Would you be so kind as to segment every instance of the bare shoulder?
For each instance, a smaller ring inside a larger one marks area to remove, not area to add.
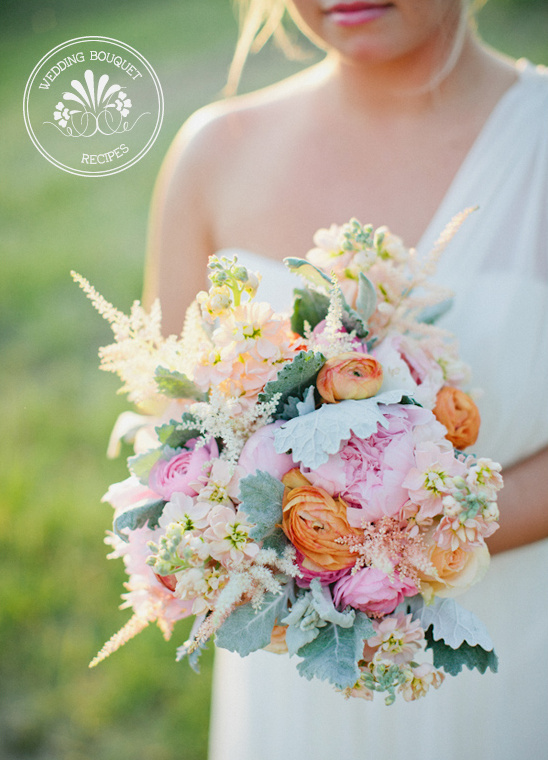
[[[168,162],[175,174],[196,173],[213,181],[215,176],[222,175],[235,150],[241,153],[257,139],[268,140],[269,135],[278,134],[293,119],[295,114],[302,109],[303,99],[315,89],[319,74],[316,66],[259,91],[215,102],[198,110],[184,124],[175,139],[168,155]]]

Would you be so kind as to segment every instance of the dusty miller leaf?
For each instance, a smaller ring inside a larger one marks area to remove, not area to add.
[[[290,271],[302,277],[315,286],[324,290],[330,290],[332,283],[330,277],[317,267],[304,259],[292,257],[288,257],[284,259],[284,263]]]
[[[301,397],[310,385],[314,383],[319,371],[325,362],[325,357],[320,353],[300,351],[291,363],[285,365],[278,373],[276,380],[268,382],[263,390],[259,395],[259,402],[267,402],[277,393],[281,394],[276,411],[281,412],[287,400],[293,396]]]
[[[454,676],[461,672],[463,665],[471,670],[475,668],[482,674],[489,668],[492,672],[497,672],[498,666],[498,658],[493,650],[487,651],[478,645],[472,646],[464,641],[458,648],[454,649],[441,640],[435,640],[432,635],[432,627],[426,631],[427,647],[433,650],[433,663],[436,668],[442,667],[450,675]]]
[[[375,288],[371,281],[367,278],[363,272],[359,272],[359,278],[358,293],[355,308],[365,324],[375,311],[377,301],[377,297]]]
[[[371,398],[362,400],[347,400],[334,404],[323,404],[317,411],[289,420],[274,433],[275,448],[278,453],[284,453],[291,450],[293,459],[313,469],[328,461],[329,455],[339,451],[341,442],[350,438],[352,433],[361,438],[366,438],[376,432],[378,423],[386,428],[388,424],[379,405],[386,405],[398,403],[406,391],[392,390]]]
[[[194,399],[198,401],[203,401],[206,397],[196,384],[192,381],[183,373],[162,367],[157,367],[155,374],[155,380],[159,393],[170,398],[175,398]]]
[[[423,309],[417,317],[417,321],[428,324],[434,324],[452,308],[454,298],[448,298],[438,303]]]
[[[315,386],[312,385],[308,387],[303,399],[291,396],[286,402],[282,411],[277,418],[288,421],[294,417],[309,413],[314,411],[316,405],[315,398]]]
[[[282,556],[286,548],[291,544],[281,529],[278,528],[268,535],[263,539],[262,546],[263,549],[273,549],[280,558]]]
[[[355,624],[350,628],[344,628],[331,624],[321,629],[315,639],[301,648],[298,655],[304,658],[297,666],[298,672],[309,680],[315,677],[321,680],[326,680],[339,688],[354,686],[360,674],[357,663],[363,654],[363,643],[365,639],[373,635],[373,627],[371,622],[365,614],[360,612],[356,614]]]
[[[436,640],[442,640],[454,650],[458,649],[463,642],[467,642],[471,647],[478,645],[485,650],[492,650],[494,646],[490,636],[486,628],[479,618],[469,611],[459,605],[452,598],[437,598],[430,604],[426,605],[420,597],[414,597],[411,601],[410,607],[415,619],[419,620],[424,630],[432,627],[432,637]]]
[[[216,632],[215,641],[218,646],[236,652],[242,656],[246,656],[252,652],[265,647],[270,643],[272,631],[277,619],[281,619],[287,608],[287,594],[275,595],[267,592],[260,609],[256,610],[249,603],[235,609],[223,624]]]
[[[255,540],[261,540],[273,533],[277,526],[282,520],[282,503],[284,491],[284,485],[278,480],[268,473],[263,471],[257,471],[256,473],[245,477],[240,483],[240,497],[242,502],[239,509],[246,514],[250,523],[254,523],[254,527],[250,531],[249,536]]]
[[[148,524],[149,529],[157,527],[166,502],[163,500],[148,501],[141,505],[137,506],[122,513],[115,518],[113,524],[113,529],[115,534],[127,543],[130,539],[121,531],[128,530],[132,531],[143,527]]]
[[[320,618],[343,628],[350,628],[354,624],[355,618],[355,611],[351,609],[341,612],[335,608],[331,594],[328,587],[322,586],[319,580],[316,578],[311,581],[310,588],[313,604]]]

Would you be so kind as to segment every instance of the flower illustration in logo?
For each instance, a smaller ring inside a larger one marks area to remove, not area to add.
[[[131,126],[124,120],[129,114],[132,107],[132,102],[127,93],[123,91],[121,85],[114,83],[109,85],[109,75],[105,74],[101,75],[96,84],[94,72],[90,68],[84,72],[84,83],[74,78],[71,82],[72,91],[64,92],[62,98],[57,104],[53,113],[54,122],[47,122],[57,127],[63,135],[76,137],[90,137],[99,132],[104,135],[108,135],[130,131],[144,114],[140,115]],[[72,109],[67,103],[74,104]]]
[[[54,118],[58,123],[60,127],[66,127],[71,115],[75,111],[69,111],[69,110],[62,101],[59,101],[56,106],[56,110],[54,112]]]
[[[132,105],[131,101],[124,92],[119,92],[118,96],[115,102],[116,109],[121,113],[122,117],[127,116]]]

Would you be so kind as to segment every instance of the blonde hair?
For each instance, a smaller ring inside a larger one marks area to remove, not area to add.
[[[234,0],[235,5],[238,9],[239,29],[239,36],[229,70],[225,94],[230,95],[235,93],[238,87],[245,64],[250,53],[256,53],[269,41],[272,37],[287,57],[292,58],[302,57],[302,52],[298,46],[290,40],[283,22],[286,11],[286,0]]]
[[[238,10],[239,32],[238,39],[227,77],[227,83],[224,91],[226,95],[232,95],[236,93],[246,61],[251,53],[257,53],[272,37],[288,58],[296,59],[304,57],[302,48],[291,40],[283,23],[287,8],[285,0],[233,0]],[[428,84],[427,88],[435,88],[450,73],[456,64],[462,49],[468,24],[474,20],[476,14],[488,0],[462,0],[462,10],[451,50],[443,65]]]

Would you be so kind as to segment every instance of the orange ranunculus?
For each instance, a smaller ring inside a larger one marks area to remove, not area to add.
[[[480,415],[477,407],[468,394],[452,386],[443,386],[437,395],[436,403],[433,413],[441,424],[445,426],[447,430],[446,437],[457,449],[461,450],[475,443],[478,436],[480,424]]]
[[[383,381],[383,372],[381,364],[372,356],[356,352],[347,352],[332,358],[325,363],[318,374],[316,385],[319,393],[323,400],[329,403],[333,403],[347,399],[363,399],[372,397],[379,391]]]
[[[340,497],[336,500],[321,488],[312,486],[299,470],[295,468],[284,475],[282,481],[286,487],[283,500],[283,512],[282,529],[296,549],[301,552],[305,559],[303,565],[313,570],[334,572],[353,565],[357,555],[350,552],[349,546],[336,540],[348,536],[363,537],[363,531],[350,526],[347,520],[345,503]]]
[[[288,652],[288,648],[286,642],[285,637],[288,625],[274,625],[272,630],[270,643],[263,649],[276,654],[284,654]]]

